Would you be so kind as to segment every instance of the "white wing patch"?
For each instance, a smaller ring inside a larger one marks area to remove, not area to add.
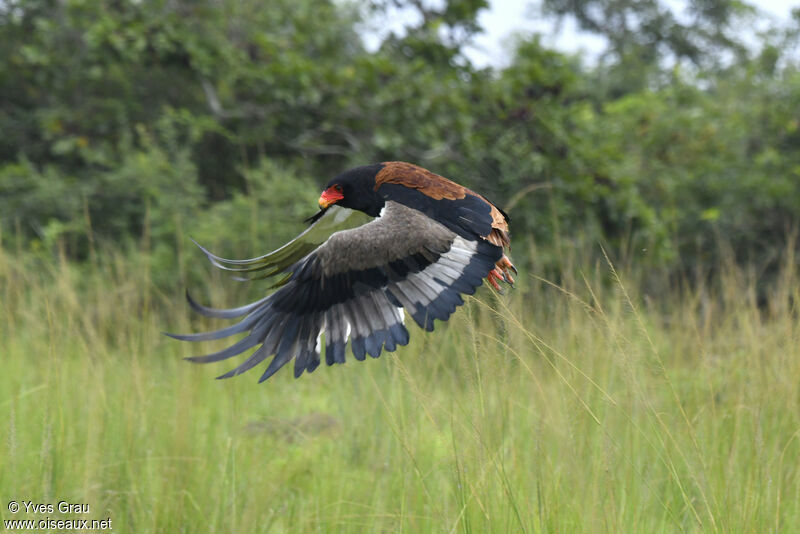
[[[324,326],[320,331],[316,337],[315,347],[314,351],[318,356],[321,352],[321,340],[322,336],[325,331]]]
[[[448,286],[438,281],[453,283],[463,275],[465,267],[469,264],[477,248],[477,242],[470,242],[457,235],[449,251],[441,255],[437,261],[429,265],[419,272],[410,274],[407,279],[390,284],[390,290],[394,284],[405,299],[393,291],[412,315],[417,312],[417,305],[424,307],[437,298]]]

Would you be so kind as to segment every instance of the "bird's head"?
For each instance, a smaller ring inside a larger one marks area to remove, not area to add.
[[[344,207],[364,212],[371,216],[376,217],[384,206],[385,201],[375,190],[375,176],[383,168],[383,164],[376,164],[356,168],[346,171],[332,179],[326,186],[319,199],[320,208],[325,209],[335,204]]]

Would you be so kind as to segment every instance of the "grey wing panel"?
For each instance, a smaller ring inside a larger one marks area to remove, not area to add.
[[[358,271],[385,265],[394,261],[419,254],[427,255],[448,249],[456,234],[418,211],[395,202],[388,202],[380,217],[360,227],[335,233],[322,245],[316,251],[321,267],[326,275],[350,271]]]

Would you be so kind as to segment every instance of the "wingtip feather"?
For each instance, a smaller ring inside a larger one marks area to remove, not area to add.
[[[175,339],[185,341],[194,341],[193,336],[196,334],[176,334],[168,332],[164,332],[162,331],[161,333],[166,336]]]
[[[305,221],[302,222],[309,224],[313,224],[319,220],[326,213],[329,208],[324,208],[319,211],[313,215],[303,220]]]

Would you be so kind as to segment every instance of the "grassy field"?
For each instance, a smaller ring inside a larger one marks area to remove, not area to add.
[[[257,371],[224,382],[213,379],[233,365],[194,366],[181,359],[217,348],[217,344],[192,345],[165,338],[160,332],[209,326],[192,318],[178,287],[172,295],[157,292],[146,264],[111,254],[89,274],[65,263],[27,260],[0,248],[0,347],[3,378],[0,382],[0,490],[2,519],[110,518],[115,532],[472,532],[800,532],[800,320],[792,303],[800,302],[800,284],[793,270],[787,267],[764,305],[756,306],[752,275],[729,268],[714,287],[653,295],[635,295],[635,281],[600,262],[555,286],[528,275],[517,290],[497,299],[484,288],[447,323],[428,336],[413,327],[411,344],[388,357],[318,370],[295,381],[287,369],[260,386]],[[89,514],[9,513],[10,501],[88,503]],[[237,300],[232,282],[210,276],[214,305],[232,304]]]

